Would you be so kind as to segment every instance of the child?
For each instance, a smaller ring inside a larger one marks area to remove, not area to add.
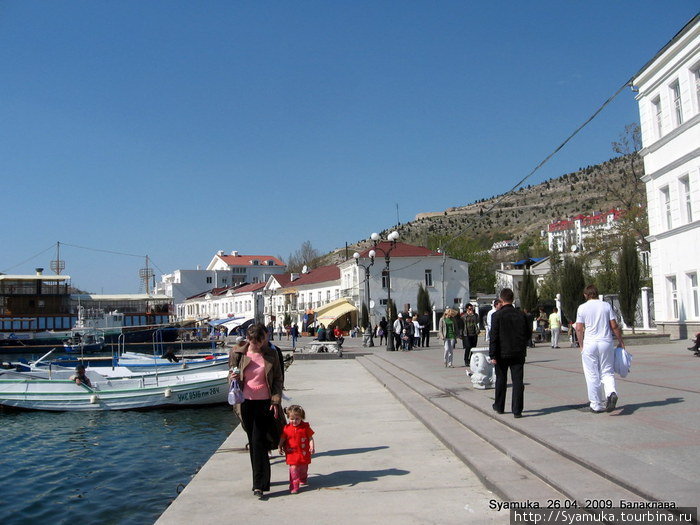
[[[290,494],[298,494],[300,484],[307,485],[308,466],[315,451],[313,436],[314,432],[305,421],[305,413],[302,407],[298,405],[291,405],[285,410],[289,423],[284,427],[280,441],[279,448],[280,454],[286,454],[286,462],[289,466]]]

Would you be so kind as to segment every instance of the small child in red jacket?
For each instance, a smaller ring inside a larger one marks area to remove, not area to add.
[[[280,454],[286,454],[286,462],[289,466],[290,491],[293,495],[298,493],[300,485],[307,485],[308,466],[315,451],[313,436],[314,432],[305,420],[305,413],[302,407],[298,405],[291,405],[285,410],[289,423],[284,427],[280,441],[279,448]]]

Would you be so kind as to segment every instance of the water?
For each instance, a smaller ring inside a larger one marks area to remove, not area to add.
[[[0,436],[2,440],[2,466],[0,473],[0,521],[3,525],[49,523],[149,524],[154,522],[177,496],[178,489],[185,485],[235,428],[237,419],[228,406],[140,412],[54,413],[44,412],[0,412]]]

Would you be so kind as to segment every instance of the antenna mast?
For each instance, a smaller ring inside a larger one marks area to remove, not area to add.
[[[50,268],[56,275],[60,275],[65,268],[65,261],[60,259],[60,242],[57,242],[56,255],[56,259],[50,262]]]

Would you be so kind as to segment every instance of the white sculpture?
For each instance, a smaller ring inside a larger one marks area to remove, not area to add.
[[[493,364],[489,360],[489,348],[472,348],[471,353],[470,368],[472,372],[471,379],[474,388],[479,389],[486,389],[493,388],[495,383],[495,372]]]

